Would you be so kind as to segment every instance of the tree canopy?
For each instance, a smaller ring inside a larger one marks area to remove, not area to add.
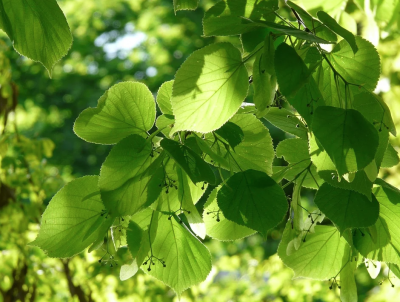
[[[18,0],[0,2],[1,53],[0,68],[0,273],[0,301],[119,301],[134,299],[149,301],[281,300],[318,299],[322,301],[371,301],[392,300],[399,294],[400,238],[397,225],[400,198],[399,163],[400,87],[398,46],[400,42],[400,1],[334,1],[222,0],[92,1]]]

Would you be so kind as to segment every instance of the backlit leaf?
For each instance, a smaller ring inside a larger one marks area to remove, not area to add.
[[[150,275],[160,280],[173,289],[179,297],[184,290],[205,280],[211,270],[211,255],[207,248],[195,237],[187,230],[185,226],[177,221],[174,217],[168,221],[168,215],[160,215],[156,237],[152,245],[152,252],[154,256],[165,261],[165,267],[154,258],[155,265],[142,265],[142,269]],[[149,266],[151,270],[148,270]]]
[[[117,84],[112,87],[99,99],[97,107],[85,109],[79,116],[74,125],[74,132],[81,138],[89,142],[101,144],[114,144],[131,134],[139,134],[143,136],[147,136],[147,131],[153,127],[156,113],[154,99],[150,91],[144,84],[136,82],[123,82]]]
[[[239,108],[247,94],[248,86],[248,78],[247,71],[242,61],[240,53],[232,44],[226,43],[217,43],[205,47],[192,53],[177,72],[173,86],[172,103],[173,112],[175,117],[175,123],[174,132],[185,130],[194,131],[204,133],[210,132],[219,128],[231,118]]]
[[[37,246],[44,250],[51,257],[55,257],[62,258],[71,257],[81,252],[97,239],[100,235],[104,235],[113,222],[113,217],[107,214],[103,214],[104,206],[100,196],[100,192],[97,185],[98,181],[98,176],[84,176],[69,183],[60,190],[51,200],[42,217],[42,221],[40,231],[38,236],[30,245]]]
[[[156,153],[152,158],[151,153],[151,144],[147,144],[143,147],[147,140],[138,135],[132,135],[120,141],[114,148],[113,148],[101,167],[99,183],[102,198],[107,209],[119,216],[132,215],[137,212],[148,206],[156,200],[161,191],[160,185],[163,180],[164,172],[160,164],[148,173],[146,173],[153,162],[158,158]]]
[[[315,233],[308,234],[306,241],[301,244],[300,248],[289,255],[286,254],[288,244],[291,240],[290,234],[291,228],[291,224],[287,223],[282,239],[278,249],[278,254],[284,263],[294,271],[294,278],[305,277],[320,280],[327,280],[337,275],[342,267],[342,261],[347,243],[343,236],[342,238],[339,232],[335,227],[318,225],[315,228]]]
[[[46,67],[51,77],[52,68],[60,59],[66,55],[72,44],[72,36],[66,18],[55,0],[49,0],[45,1],[37,0],[15,0],[11,1],[0,1],[0,8],[1,13],[0,20],[0,28],[4,30],[12,41],[14,47],[17,52],[35,61],[41,62]]]

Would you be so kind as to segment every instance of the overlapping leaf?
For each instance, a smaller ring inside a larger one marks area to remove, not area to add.
[[[151,169],[151,165],[158,159],[157,152],[151,157],[152,147],[150,143],[146,144],[146,140],[138,135],[132,135],[120,141],[114,148],[113,148],[103,164],[100,173],[99,185],[102,197],[106,208],[118,216],[131,215],[154,202],[157,198],[161,191],[160,185],[163,181],[164,177],[164,172],[160,163]]]
[[[400,218],[400,191],[380,179],[376,182],[379,186],[374,188],[373,192],[380,205],[380,212],[379,217],[376,223],[373,227],[359,231],[354,231],[353,235],[353,239],[356,249],[366,258],[373,260],[388,262],[400,265],[400,229],[397,222]]]
[[[309,188],[318,189],[323,182],[316,172],[316,168],[311,162],[310,156],[308,150],[308,144],[307,140],[301,139],[287,139],[280,142],[277,147],[276,152],[276,157],[283,157],[290,165],[282,167],[280,166],[274,166],[274,173],[272,177],[275,181],[279,181],[283,178],[296,183],[300,181],[303,186]]]
[[[267,107],[271,105],[274,99],[276,91],[276,86],[277,84],[274,66],[274,60],[275,50],[272,35],[267,34],[264,45],[264,51],[259,53],[257,56],[253,66],[253,76],[254,98],[254,102],[259,112],[262,112],[267,109]]]
[[[270,107],[268,113],[263,117],[270,123],[281,130],[294,135],[298,137],[303,139],[307,139],[307,129],[301,121],[291,112],[283,108],[280,109],[275,107]]]
[[[253,0],[248,0],[244,1],[240,0],[231,0],[220,1],[206,12],[203,20],[204,36],[236,35],[241,34],[252,30],[258,26],[253,23],[249,22],[245,19],[260,20],[266,20],[273,21],[275,18],[274,11],[278,9],[278,0],[272,0],[261,1]]]
[[[291,1],[287,1],[287,4],[297,13],[301,20],[301,25],[307,27],[308,30],[312,32],[317,36],[325,40],[335,42],[337,41],[337,37],[334,32],[333,32],[318,20],[314,18],[302,8],[296,4]]]
[[[345,102],[350,103],[349,93],[346,90],[345,83],[343,79],[347,82],[358,86],[369,91],[373,91],[378,81],[380,73],[380,60],[378,52],[371,43],[356,35],[355,39],[358,49],[355,55],[349,44],[344,39],[335,46],[330,54],[326,54],[326,58],[318,68],[314,74],[314,78],[317,83],[325,101],[326,105],[337,107],[344,107]]]
[[[209,165],[205,162],[204,162],[200,156],[186,146],[182,145],[175,141],[167,139],[163,139],[161,142],[161,146],[176,163],[183,169],[193,182],[193,183],[197,183],[202,181],[213,184],[215,183],[215,176]]]
[[[213,135],[206,135],[206,141],[211,147],[214,152],[226,159],[230,166],[221,165],[221,167],[230,170],[237,171],[251,169],[262,171],[270,175],[272,174],[272,163],[274,156],[274,152],[272,143],[272,139],[267,128],[252,114],[237,114],[223,127],[216,132],[218,136],[217,142]],[[243,132],[243,137],[237,135]],[[220,142],[224,139],[225,143]]]

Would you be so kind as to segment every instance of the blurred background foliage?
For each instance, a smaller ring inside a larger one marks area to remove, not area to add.
[[[179,301],[174,293],[160,282],[141,272],[125,282],[119,281],[119,267],[101,266],[98,262],[104,252],[83,253],[69,260],[50,259],[38,248],[26,247],[37,235],[41,214],[53,195],[67,182],[84,175],[98,174],[100,166],[110,150],[109,146],[88,144],[73,134],[73,123],[81,111],[89,106],[95,107],[99,97],[111,86],[121,81],[142,81],[155,94],[162,83],[172,79],[177,69],[192,52],[219,39],[202,37],[202,18],[205,11],[217,1],[201,0],[197,11],[181,11],[174,15],[172,0],[63,0],[58,2],[66,15],[74,37],[73,45],[69,53],[55,68],[52,80],[41,65],[18,55],[12,48],[11,43],[2,32],[0,43],[0,259],[0,301]],[[232,243],[205,240],[214,258],[213,270],[205,282],[184,292],[180,301],[339,301],[339,290],[330,290],[327,282],[300,279],[292,280],[293,274],[275,255],[283,226],[270,233],[267,242],[257,235]],[[300,3],[313,14],[322,9],[332,15],[345,27],[369,40],[377,47],[382,59],[382,75],[376,91],[390,107],[399,134],[400,132],[400,0],[307,0]],[[369,277],[366,266],[360,265],[356,277],[360,301],[396,301],[400,295],[399,286],[392,287],[387,277],[388,268],[383,268],[375,281]],[[384,171],[381,177],[400,188],[399,166]],[[286,134],[270,126],[275,146]],[[129,262],[128,253],[122,253],[120,248],[116,255],[119,265]],[[224,38],[240,48],[239,37]],[[392,138],[392,144],[399,150],[400,138]],[[294,20],[289,10],[283,10],[281,15]],[[388,276],[395,285],[400,285],[399,279]],[[312,210],[312,200],[304,200]],[[113,248],[111,240],[108,245]]]

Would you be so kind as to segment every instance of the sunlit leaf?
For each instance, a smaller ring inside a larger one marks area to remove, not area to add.
[[[324,23],[324,25],[331,29],[332,31],[341,36],[348,42],[354,53],[355,54],[357,53],[358,49],[358,47],[356,43],[355,36],[349,31],[338,24],[334,18],[333,18],[323,11],[319,11],[317,14],[318,18]]]
[[[138,135],[132,135],[120,141],[120,142],[113,148],[101,167],[99,183],[102,198],[107,209],[119,216],[131,215],[154,202],[157,198],[161,191],[160,185],[163,181],[164,172],[160,163],[154,169],[150,169],[151,165],[158,157],[156,153],[151,157],[152,149],[151,144],[145,144],[146,140]],[[151,173],[146,173],[149,169]]]
[[[160,280],[170,287],[179,295],[189,287],[197,284],[205,280],[211,270],[211,255],[207,248],[195,237],[187,230],[185,226],[177,221],[174,216],[170,221],[167,215],[160,215],[158,223],[157,235],[152,245],[152,255],[165,262],[165,267],[157,259],[153,259],[155,265],[151,265],[150,262],[142,265],[142,269],[147,273]],[[148,257],[152,256],[149,252]]]
[[[156,101],[162,113],[168,115],[173,115],[171,100],[172,94],[172,89],[174,81],[172,80],[173,81],[169,81],[162,84],[158,91]]]
[[[270,107],[268,113],[263,117],[270,123],[281,130],[299,137],[303,139],[307,139],[307,129],[301,121],[291,112],[283,108],[280,109],[275,107]]]
[[[219,128],[231,118],[239,108],[247,94],[248,86],[248,78],[247,71],[242,61],[239,50],[229,43],[216,43],[208,46],[196,51],[190,55],[177,72],[173,86],[172,103],[173,112],[175,116],[175,126],[173,131],[189,130],[204,133],[210,132]]]
[[[248,22],[245,18],[250,18],[253,20],[264,20],[273,21],[275,18],[274,11],[278,9],[278,0],[267,0],[262,2],[255,0],[248,0],[244,1],[240,0],[223,0],[225,1],[220,1],[212,7],[205,13],[203,21],[204,36],[236,35],[250,31],[257,27],[257,25]]]
[[[42,217],[41,229],[38,236],[30,245],[38,246],[46,252],[48,256],[62,258],[71,257],[81,252],[97,239],[100,233],[104,235],[113,222],[113,217],[104,212],[105,208],[100,197],[100,192],[97,185],[98,180],[98,176],[87,176],[77,179],[69,183],[58,192],[51,200]]]
[[[161,142],[161,146],[169,155],[188,175],[193,182],[193,183],[197,183],[203,181],[211,184],[215,183],[215,176],[209,165],[198,155],[193,151],[187,147],[175,141],[167,139],[163,139]]]
[[[66,55],[72,44],[72,36],[66,18],[55,0],[49,0],[45,1],[37,0],[15,0],[11,1],[0,1],[0,28],[4,30],[12,41],[14,47],[17,52],[35,61],[41,62],[46,68],[51,76],[53,66]]]
[[[197,8],[199,0],[173,0],[174,7],[174,11],[176,12],[180,10],[194,10]]]
[[[131,134],[147,135],[147,131],[153,127],[156,113],[154,99],[150,91],[144,84],[136,82],[122,82],[111,87],[99,100],[97,108],[88,108],[81,113],[74,124],[74,130],[77,135],[83,139],[89,142],[101,144],[114,144]]]
[[[315,233],[307,235],[305,242],[302,242],[300,248],[289,255],[286,254],[288,244],[291,240],[290,234],[291,228],[291,224],[287,223],[282,239],[278,249],[278,254],[284,263],[294,271],[294,278],[305,277],[320,280],[327,280],[337,275],[342,267],[342,261],[347,243],[345,239],[341,237],[339,232],[335,227],[329,226],[323,226],[317,225],[315,228]]]

